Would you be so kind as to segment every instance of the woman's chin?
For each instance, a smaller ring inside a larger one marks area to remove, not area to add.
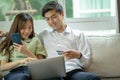
[[[29,36],[24,36],[23,39],[27,39],[28,37]]]

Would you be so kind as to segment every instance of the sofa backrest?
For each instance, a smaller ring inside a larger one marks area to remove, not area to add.
[[[119,64],[120,60],[120,34],[112,34],[114,35],[110,35],[96,36],[87,36],[92,52],[91,64],[87,70],[87,71],[96,73],[103,77],[120,77],[120,62]]]

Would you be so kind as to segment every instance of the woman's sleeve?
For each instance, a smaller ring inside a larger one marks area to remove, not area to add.
[[[37,42],[36,51],[36,55],[39,54],[40,54],[46,57],[47,56],[46,51],[40,40],[40,39],[37,38]]]
[[[2,51],[4,52],[0,52],[0,60],[4,60],[8,61],[9,60],[9,56],[5,55],[5,50]]]

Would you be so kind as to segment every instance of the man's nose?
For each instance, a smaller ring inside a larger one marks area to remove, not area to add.
[[[54,21],[51,17],[49,21],[51,23],[53,23]]]

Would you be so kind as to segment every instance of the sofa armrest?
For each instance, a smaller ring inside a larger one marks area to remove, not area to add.
[[[92,72],[99,74],[99,76],[106,77],[120,77],[120,63],[119,65],[120,57],[120,34],[113,34],[111,35],[92,35],[87,37],[90,44],[91,52],[92,52],[91,59],[91,64],[88,69],[87,71]]]

